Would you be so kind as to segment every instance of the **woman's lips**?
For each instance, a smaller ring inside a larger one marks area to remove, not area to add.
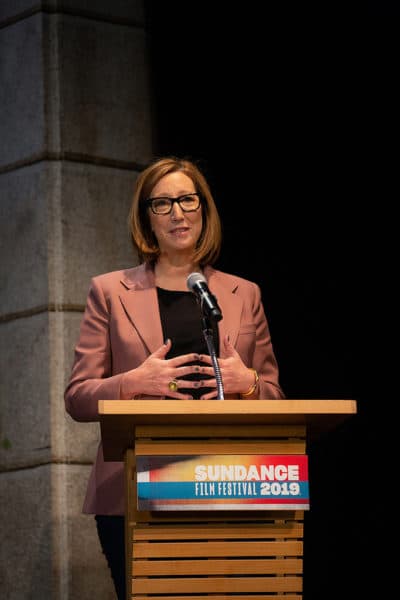
[[[170,231],[170,234],[177,236],[183,235],[187,233],[189,230],[189,228],[185,227],[179,227],[181,228],[176,228]]]

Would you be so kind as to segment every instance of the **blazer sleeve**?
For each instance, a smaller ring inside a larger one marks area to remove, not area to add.
[[[285,398],[284,393],[279,384],[279,370],[272,344],[269,327],[261,297],[261,292],[258,284],[253,284],[252,310],[254,323],[256,328],[256,341],[253,362],[250,366],[256,370],[259,376],[259,399],[281,399]]]
[[[75,350],[74,360],[70,379],[65,391],[64,398],[66,410],[74,420],[83,422],[98,421],[98,401],[102,399],[119,399],[121,392],[121,382],[122,374],[112,375],[112,359],[109,328],[110,312],[106,299],[104,291],[101,286],[101,279],[93,277],[90,287],[83,317],[81,322],[79,338]]]

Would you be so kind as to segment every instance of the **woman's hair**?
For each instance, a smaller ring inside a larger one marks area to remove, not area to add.
[[[195,188],[201,199],[201,206],[203,221],[202,230],[197,245],[193,260],[201,265],[212,264],[216,261],[220,253],[222,236],[220,218],[208,184],[200,169],[191,160],[175,157],[165,157],[156,160],[140,173],[135,183],[133,198],[128,220],[133,246],[137,250],[140,262],[155,262],[160,252],[157,240],[150,226],[149,209],[146,203],[153,189],[160,179],[169,174],[178,171],[183,173],[193,181]]]

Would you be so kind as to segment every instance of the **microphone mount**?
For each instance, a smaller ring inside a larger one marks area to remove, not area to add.
[[[216,298],[209,290],[205,277],[200,273],[193,273],[188,276],[187,281],[188,288],[195,294],[201,308],[202,314],[203,333],[211,359],[217,384],[217,400],[224,400],[224,391],[222,377],[217,357],[213,334],[212,322],[216,323],[222,319],[222,313]]]

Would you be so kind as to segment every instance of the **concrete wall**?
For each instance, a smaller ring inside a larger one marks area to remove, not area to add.
[[[130,245],[126,222],[135,175],[152,156],[151,100],[142,0],[65,0],[61,1],[3,0],[0,5],[0,255],[0,403],[0,534],[0,594],[8,600],[47,599],[111,600],[114,596],[109,573],[99,546],[92,517],[80,514],[87,480],[99,438],[99,425],[75,423],[64,411],[63,391],[71,369],[74,348],[91,275],[133,265],[137,262]]]

